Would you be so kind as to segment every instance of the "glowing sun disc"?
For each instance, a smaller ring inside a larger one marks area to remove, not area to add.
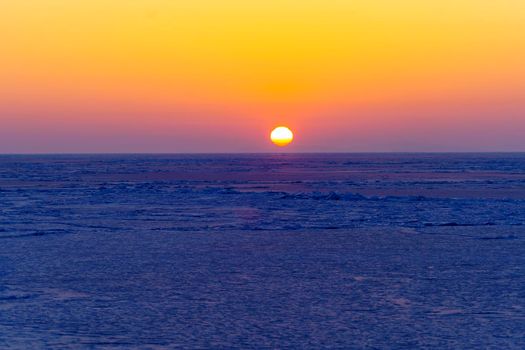
[[[271,132],[270,137],[271,141],[276,145],[281,147],[284,146],[288,145],[293,139],[293,135],[292,131],[288,128],[284,126],[281,126],[277,127]]]

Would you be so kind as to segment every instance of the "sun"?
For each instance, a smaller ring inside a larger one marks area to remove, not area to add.
[[[287,145],[292,142],[294,136],[293,135],[292,131],[288,128],[284,126],[281,126],[274,128],[270,135],[270,138],[272,142],[276,145],[281,147]]]

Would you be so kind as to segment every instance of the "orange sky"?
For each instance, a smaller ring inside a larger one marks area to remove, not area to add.
[[[0,2],[0,152],[244,152],[276,150],[268,138],[269,131],[278,124],[290,125],[296,137],[288,151],[476,151],[525,150],[525,2],[521,0],[356,0],[250,0],[194,0],[190,1],[168,0],[8,0]]]

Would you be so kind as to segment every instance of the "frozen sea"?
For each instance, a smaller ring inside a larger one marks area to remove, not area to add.
[[[525,154],[248,154],[240,155],[0,155],[0,349],[207,349],[410,349],[525,349]]]

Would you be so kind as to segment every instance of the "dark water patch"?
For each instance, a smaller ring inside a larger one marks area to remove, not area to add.
[[[483,240],[515,240],[519,239],[519,237],[515,235],[506,235],[502,236],[496,236],[480,237],[476,239]]]
[[[365,200],[369,198],[357,193],[339,193],[335,192],[323,193],[318,192],[306,193],[286,193],[286,192],[281,195],[280,199],[310,199],[314,200],[343,201],[352,201]]]
[[[436,223],[427,223],[429,222],[425,223],[424,224],[425,227],[463,227],[484,226],[496,226],[497,224],[493,222],[479,223],[460,223],[456,222]]]
[[[0,239],[4,239],[23,238],[40,237],[54,235],[68,234],[72,234],[73,232],[66,230],[54,230],[52,231],[38,231],[29,233],[11,234],[4,234],[0,235]]]
[[[23,300],[33,299],[39,296],[35,294],[9,294],[7,295],[0,295],[0,302],[9,302]]]

